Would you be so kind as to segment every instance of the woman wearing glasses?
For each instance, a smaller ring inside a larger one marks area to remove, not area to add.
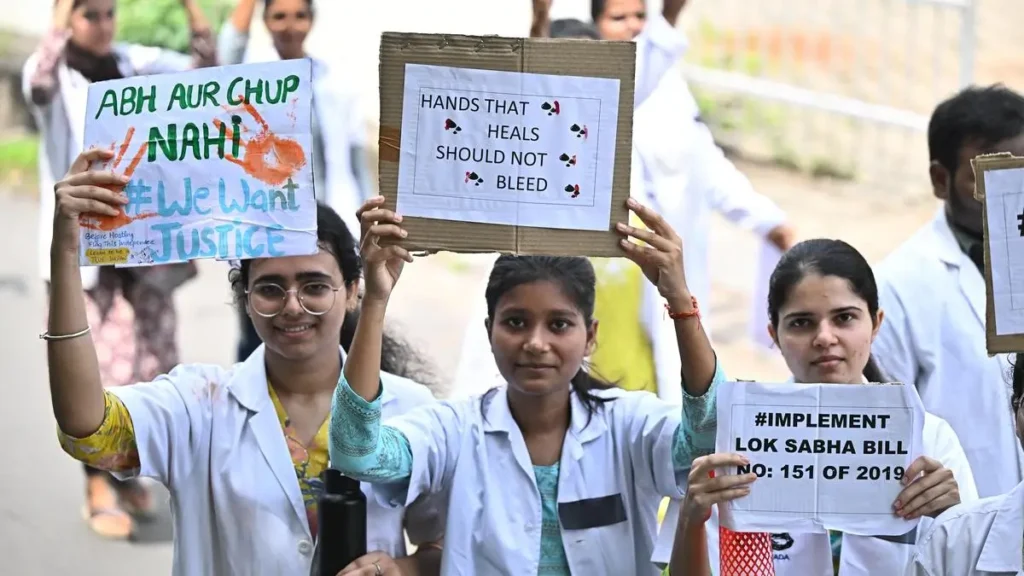
[[[146,476],[164,483],[170,491],[175,523],[174,574],[254,575],[259,574],[309,574],[317,531],[316,501],[322,486],[319,473],[328,465],[328,418],[344,355],[337,342],[347,313],[357,302],[361,268],[353,238],[336,212],[320,204],[317,209],[319,254],[245,261],[231,275],[232,286],[265,344],[245,361],[229,369],[211,365],[182,365],[150,382],[105,391],[101,384],[96,352],[88,325],[79,266],[79,216],[84,213],[113,214],[127,202],[120,190],[127,180],[116,174],[87,171],[90,162],[109,159],[112,153],[93,149],[80,155],[57,187],[51,263],[53,277],[47,341],[52,402],[62,448],[76,459],[124,478]],[[428,572],[439,563],[439,550],[423,545],[414,557],[405,558],[405,526],[413,543],[436,541],[442,529],[423,506],[389,511],[369,501],[368,550],[380,551],[369,563],[388,570],[394,556],[402,570],[415,574],[421,562]],[[394,416],[433,399],[428,389],[410,380],[382,372],[390,393],[383,399],[385,415]]]

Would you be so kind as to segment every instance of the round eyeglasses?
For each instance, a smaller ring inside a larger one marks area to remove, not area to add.
[[[269,318],[275,317],[283,311],[286,305],[290,294],[295,294],[301,307],[306,313],[316,316],[325,314],[331,310],[335,303],[337,293],[342,287],[334,287],[329,284],[321,282],[311,282],[303,285],[296,289],[286,289],[273,283],[258,284],[246,292],[251,310],[262,317]]]

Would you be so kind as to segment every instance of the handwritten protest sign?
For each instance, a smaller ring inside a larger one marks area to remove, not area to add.
[[[583,230],[608,230],[619,93],[618,79],[532,74],[410,64],[406,66],[402,135],[403,145],[398,185],[398,209],[403,215],[483,223]]]
[[[917,523],[895,517],[892,506],[903,487],[900,482],[908,465],[921,454],[924,411],[917,394],[904,385],[771,384],[742,382],[722,384],[718,390],[717,452],[735,452],[746,456],[752,464],[727,473],[756,473],[757,477],[748,496],[732,502],[721,514],[722,524],[736,531],[813,532],[828,528],[859,535],[902,535],[913,529]]]
[[[136,77],[90,85],[85,132],[85,146],[109,147],[116,155],[107,167],[132,178],[123,190],[129,201],[117,217],[90,215],[82,219],[82,265],[148,265],[187,261],[200,258],[238,259],[315,253],[316,249],[316,209],[312,175],[311,100],[311,63],[308,59],[204,69],[175,74]]]
[[[629,194],[632,151],[632,118],[637,46],[631,42],[605,42],[386,32],[381,39],[380,166],[380,189],[388,207],[401,213],[408,236],[397,243],[411,250],[595,256],[616,257],[623,255],[613,224],[629,220],[625,204]]]

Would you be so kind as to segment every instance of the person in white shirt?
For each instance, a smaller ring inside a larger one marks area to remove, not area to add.
[[[871,344],[887,319],[879,304],[877,287],[870,265],[856,249],[840,240],[817,239],[800,242],[783,255],[772,274],[768,289],[769,332],[797,383],[857,384],[890,381],[871,359]],[[821,532],[773,535],[787,546],[774,557],[774,575],[783,576],[867,576],[899,574],[909,562],[913,544],[935,516],[955,504],[978,499],[973,473],[955,432],[941,418],[925,412],[922,437],[923,451],[907,469],[905,486],[894,504],[894,513],[909,520],[920,519],[917,529],[897,538]],[[669,563],[673,540],[685,546],[686,522],[701,521],[692,515],[679,517],[678,505],[673,502],[662,529],[654,561]],[[719,567],[718,526],[709,531],[712,569]],[[716,429],[713,425],[693,434],[708,437],[697,442],[702,445],[713,445]],[[710,522],[717,523],[717,513]]]
[[[1010,370],[1006,354],[988,356],[985,347],[986,292],[983,269],[983,220],[981,203],[974,198],[974,175],[971,160],[978,155],[1001,152],[1024,155],[1024,97],[1003,86],[969,87],[937,106],[927,127],[933,195],[943,202],[929,222],[876,266],[880,303],[887,317],[874,344],[874,355],[893,380],[916,385],[926,410],[946,420],[958,435],[976,476],[979,493],[982,498],[1006,493],[1024,479],[1024,457],[1013,431],[1013,416],[1008,406],[1009,391],[1004,375]]]
[[[1024,572],[1024,481],[1007,493],[955,506],[938,517],[930,530],[919,542],[906,572],[906,576],[1016,576]],[[1011,401],[1017,438],[1024,443],[1024,359],[1018,354],[1015,359],[1012,374],[1012,396]]]
[[[354,239],[339,216],[326,205],[317,204],[318,253],[312,255],[243,260],[230,276],[233,292],[265,342],[244,362],[231,366],[184,364],[150,381],[104,391],[101,385],[97,357],[85,309],[79,261],[81,215],[114,215],[128,202],[122,191],[129,178],[113,173],[88,170],[89,165],[113,158],[113,151],[94,149],[82,153],[56,187],[51,258],[53,279],[47,340],[50,391],[62,448],[72,457],[123,478],[151,477],[169,489],[174,523],[174,576],[303,576],[310,573],[319,523],[317,500],[323,490],[322,471],[327,468],[330,404],[345,358],[338,341],[343,324],[358,302],[361,267]],[[414,544],[430,544],[442,538],[441,525],[427,502],[406,508],[381,506],[368,502],[367,548],[379,552],[369,560],[389,569],[396,563],[437,573],[440,551],[434,546],[421,546],[413,557],[406,557],[405,527]],[[387,418],[434,400],[429,390],[403,377],[381,372],[389,391],[381,401]]]

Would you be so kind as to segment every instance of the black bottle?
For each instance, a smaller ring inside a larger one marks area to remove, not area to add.
[[[344,476],[339,471],[329,468],[323,472],[324,490],[318,501],[318,535],[313,567],[313,576],[336,576],[346,565],[367,554],[367,502],[358,481]]]

